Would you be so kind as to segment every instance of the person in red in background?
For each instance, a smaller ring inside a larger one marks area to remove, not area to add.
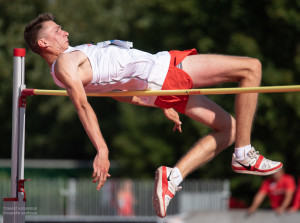
[[[259,190],[255,196],[251,205],[247,212],[248,216],[254,213],[263,201],[267,195],[268,195],[272,209],[276,211],[276,213],[280,215],[280,214],[284,213],[291,204],[296,187],[294,178],[290,175],[286,174],[282,168],[281,170],[271,176],[271,177],[264,180]]]
[[[300,178],[299,176],[298,182],[298,186],[296,191],[295,194],[293,202],[292,207],[289,208],[289,212],[291,213],[295,212],[300,209]]]
[[[133,216],[135,215],[134,210],[135,199],[132,190],[132,184],[131,180],[125,180],[122,184],[120,189],[117,194],[118,213],[118,215],[123,216]]]

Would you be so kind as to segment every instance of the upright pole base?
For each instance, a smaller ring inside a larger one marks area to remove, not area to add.
[[[19,198],[4,198],[3,201],[3,222],[6,223],[23,223],[25,222],[26,204],[26,200],[25,198],[21,198],[22,196],[20,192],[19,194]]]

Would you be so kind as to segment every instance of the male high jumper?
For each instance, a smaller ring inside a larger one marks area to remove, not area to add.
[[[153,54],[130,48],[128,44],[116,41],[111,44],[87,44],[74,47],[69,46],[68,37],[69,33],[63,30],[60,25],[56,24],[52,15],[44,12],[26,26],[24,33],[24,39],[31,50],[43,57],[48,64],[55,82],[59,86],[65,88],[74,105],[87,134],[98,152],[93,163],[93,174],[94,182],[98,182],[97,190],[103,186],[107,178],[110,164],[108,157],[109,151],[100,130],[97,118],[87,99],[86,92],[101,92],[117,90],[156,90],[187,89],[209,86],[227,82],[238,82],[240,87],[256,87],[260,85],[261,75],[261,63],[256,59],[245,57],[205,54],[197,54],[196,49],[181,51],[166,51]],[[257,104],[258,93],[245,93],[236,95],[235,105],[236,120],[219,106],[203,95],[183,96],[119,97],[118,100],[138,105],[158,107],[163,110],[167,118],[171,119],[175,124],[174,130],[181,130],[181,124],[177,111],[184,114],[201,123],[213,129],[211,133],[199,139],[189,151],[172,168],[164,166],[158,168],[155,174],[155,186],[153,194],[153,204],[156,214],[161,217],[165,217],[169,202],[180,188],[179,184],[192,172],[212,159],[235,141],[235,150],[232,157],[232,167],[235,172],[259,175],[267,175],[275,173],[282,167],[282,163],[269,160],[260,155],[251,145],[250,138],[253,120]]]

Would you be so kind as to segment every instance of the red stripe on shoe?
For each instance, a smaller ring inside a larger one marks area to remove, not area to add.
[[[171,197],[172,199],[174,196],[174,194],[169,190],[168,190],[165,195],[167,195]]]
[[[163,166],[162,169],[162,195],[163,203],[164,213],[166,212],[165,201],[165,194],[167,193],[168,189],[168,183],[167,174],[167,170],[166,166]]]
[[[259,167],[264,158],[262,155],[259,155],[258,159],[254,166],[254,169],[259,170]]]

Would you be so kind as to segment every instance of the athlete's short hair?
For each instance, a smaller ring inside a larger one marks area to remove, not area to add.
[[[54,21],[54,16],[50,13],[44,13],[42,14],[41,14],[36,18],[27,24],[24,31],[24,39],[28,47],[34,52],[38,54],[40,53],[40,48],[37,43],[38,34],[43,27],[43,23],[49,21]]]

